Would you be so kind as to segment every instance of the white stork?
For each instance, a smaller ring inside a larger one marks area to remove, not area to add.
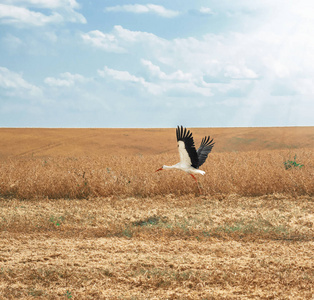
[[[180,127],[178,126],[176,130],[177,141],[180,158],[180,162],[174,165],[170,166],[164,165],[155,172],[164,170],[173,169],[177,169],[182,170],[186,172],[191,175],[197,183],[196,177],[192,174],[199,174],[203,175],[206,173],[203,171],[198,169],[205,162],[215,143],[213,143],[213,139],[210,140],[210,136],[206,136],[202,139],[200,147],[196,150],[191,132],[182,126]]]

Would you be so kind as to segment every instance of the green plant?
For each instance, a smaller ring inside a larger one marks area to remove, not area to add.
[[[52,217],[51,215],[49,221],[55,225],[56,226],[60,226],[65,219],[65,217],[61,216],[60,217],[56,217],[52,215]]]
[[[72,297],[71,292],[67,290],[65,295],[67,299],[71,299]]]
[[[292,168],[301,168],[305,165],[296,162],[296,159],[297,155],[295,155],[294,158],[294,160],[288,160],[284,162],[285,169],[288,170]]]

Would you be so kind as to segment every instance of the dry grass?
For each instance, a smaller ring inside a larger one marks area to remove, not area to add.
[[[2,161],[0,168],[0,194],[4,197],[12,197],[24,199],[43,198],[74,198],[105,197],[116,195],[127,197],[144,197],[169,194],[183,195],[198,192],[197,186],[190,176],[180,171],[165,171],[154,174],[154,170],[165,164],[173,164],[177,162],[178,154],[125,156],[121,155],[112,156],[67,158],[63,157],[34,157],[22,158],[16,157]],[[219,195],[237,194],[243,196],[258,196],[269,194],[280,193],[290,195],[314,195],[314,151],[310,149],[297,149],[293,150],[270,150],[233,153],[212,153],[202,169],[208,173],[204,176],[198,177],[202,195]],[[296,153],[297,161],[303,164],[302,168],[285,169],[284,162],[293,158]]]
[[[106,131],[106,140],[99,140],[105,130],[20,130],[21,137],[10,136],[15,130],[0,130],[5,145],[0,156],[0,299],[261,299],[313,299],[314,273],[314,149],[308,128],[303,128],[301,137],[292,128],[283,141],[275,134],[269,129],[241,129],[238,136],[233,136],[234,131],[216,129],[216,146],[202,169],[207,172],[204,177],[199,176],[201,195],[192,177],[179,171],[154,173],[162,164],[174,164],[179,159],[171,130],[139,130],[135,136],[133,131]],[[302,166],[285,170],[284,162],[295,157]],[[170,152],[162,154],[164,132],[169,133]],[[127,149],[118,147],[127,138],[134,142]],[[207,129],[197,129],[195,135],[197,140]],[[103,156],[97,149],[105,146],[109,144]],[[139,133],[143,134],[147,140],[141,141]],[[296,139],[302,147],[295,147]],[[125,155],[131,149],[132,155]],[[156,148],[158,155],[152,153]]]
[[[150,198],[97,198],[89,200],[38,200],[26,201],[1,199],[0,295],[4,298],[17,298],[30,299],[37,297],[44,299],[66,299],[71,296],[76,299],[236,299],[312,299],[314,279],[313,248],[313,199],[309,197],[294,198],[278,195],[250,198],[231,195],[222,200],[209,197],[189,195],[178,197],[169,195]]]

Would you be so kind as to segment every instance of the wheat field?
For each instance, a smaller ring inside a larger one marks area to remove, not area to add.
[[[164,164],[175,164],[178,160],[174,129],[0,129],[0,299],[263,299],[313,299],[314,273],[314,149],[313,128],[192,129],[197,145],[203,135],[208,134],[215,138],[216,144],[206,163],[202,167],[207,175],[198,177],[198,186],[189,175],[179,171],[153,172]]]
[[[178,159],[178,154],[154,155],[138,155],[130,157],[122,155],[69,158],[65,157],[35,157],[11,158],[3,161],[0,167],[0,187],[2,196],[23,199],[48,198],[52,199],[65,198],[69,199],[113,196],[130,197],[149,197],[168,194],[183,195],[193,193],[200,193],[204,195],[231,194],[237,194],[243,196],[258,196],[279,193],[293,196],[314,194],[314,152],[306,149],[296,149],[292,152],[301,161],[304,166],[286,170],[284,166],[284,162],[292,159],[290,150],[254,151],[235,153],[212,153],[202,169],[207,172],[205,176],[199,176],[199,188],[190,176],[180,171],[166,171],[155,173],[154,171],[165,163],[172,164],[176,163]]]

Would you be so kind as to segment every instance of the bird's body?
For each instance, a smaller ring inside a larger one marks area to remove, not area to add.
[[[196,169],[189,165],[184,164],[180,162],[176,164],[171,166],[164,165],[162,168],[163,170],[172,169],[178,169],[186,172],[190,174],[199,174],[204,175],[205,173],[204,171]]]
[[[206,173],[203,171],[198,169],[206,160],[208,155],[211,151],[214,145],[212,138],[210,141],[210,137],[204,137],[198,150],[195,149],[194,141],[191,132],[185,128],[178,126],[176,130],[177,141],[180,158],[180,162],[174,165],[170,166],[165,165],[161,168],[155,171],[167,170],[170,169],[178,169],[186,172],[192,176],[196,182],[197,181],[194,174],[199,174],[203,175]]]

